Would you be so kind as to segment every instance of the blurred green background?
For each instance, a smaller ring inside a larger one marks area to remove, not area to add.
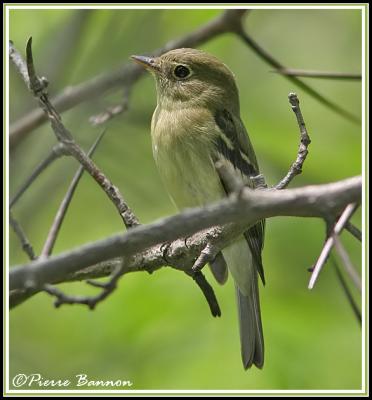
[[[38,373],[49,379],[71,379],[81,372],[96,380],[130,379],[134,389],[356,389],[361,388],[361,331],[338,282],[331,264],[326,265],[314,290],[308,291],[309,268],[318,256],[324,240],[324,222],[315,219],[273,218],[268,221],[264,254],[267,284],[261,291],[266,356],[264,369],[244,371],[241,364],[235,301],[231,279],[224,287],[212,282],[222,309],[222,318],[212,318],[205,300],[192,280],[175,270],[164,268],[152,275],[137,273],[123,278],[117,291],[92,312],[82,305],[53,308],[53,301],[47,294],[39,294],[10,312],[10,375]],[[242,117],[249,132],[262,170],[269,184],[274,184],[286,173],[298,148],[298,128],[287,99],[288,92],[297,91],[312,142],[303,173],[291,186],[329,182],[361,173],[361,127],[335,114],[277,74],[238,39],[229,33],[200,46],[228,64],[235,74],[240,90]],[[220,10],[14,10],[10,11],[10,38],[23,53],[27,39],[32,36],[37,73],[49,77],[51,94],[127,63],[130,54],[143,54],[193,30],[219,14]],[[273,10],[253,10],[245,21],[245,28],[263,47],[289,67],[346,72],[361,72],[361,10]],[[154,83],[150,75],[136,83],[128,112],[106,123],[108,131],[93,159],[120,189],[143,224],[176,212],[166,194],[152,159],[150,137],[150,119],[156,103]],[[54,254],[96,240],[122,230],[122,223],[114,208],[90,177],[83,176],[57,242]],[[59,159],[36,181],[13,209],[38,254],[41,249],[53,217],[77,166],[74,160]],[[10,196],[15,191],[56,141],[51,129],[46,124],[29,135],[10,156]],[[120,100],[122,93],[118,90],[97,99],[93,99],[62,114],[64,122],[84,148],[88,148],[103,127],[91,127],[88,118]],[[360,117],[361,109],[361,83],[355,82],[307,79],[308,84]],[[37,105],[12,66],[10,66],[10,120],[14,121]],[[342,239],[356,267],[361,265],[361,245],[344,232]],[[14,234],[10,231],[10,265],[27,261]],[[69,293],[93,293],[83,282],[60,286]],[[360,213],[352,219],[360,226]]]

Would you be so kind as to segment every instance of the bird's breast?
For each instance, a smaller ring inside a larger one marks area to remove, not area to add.
[[[213,144],[214,137],[217,133],[214,122],[207,110],[197,109],[178,109],[173,111],[156,109],[152,122],[152,142],[154,158],[163,181],[176,206],[180,209],[203,205],[215,201],[223,196],[223,190],[212,160]]]

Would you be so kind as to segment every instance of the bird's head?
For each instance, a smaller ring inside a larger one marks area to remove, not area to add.
[[[136,62],[143,66],[152,73],[156,81],[158,100],[159,105],[167,108],[195,106],[195,107],[202,106],[211,108],[224,106],[234,112],[239,112],[239,103],[238,92],[234,76],[227,66],[215,57],[205,52],[199,50],[188,48],[180,48],[168,52],[158,57],[136,56],[130,57]]]

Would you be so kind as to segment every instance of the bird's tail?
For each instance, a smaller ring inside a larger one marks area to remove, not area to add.
[[[240,331],[241,351],[244,368],[246,369],[250,368],[253,364],[262,369],[264,362],[264,343],[260,309],[258,283],[258,275],[256,271],[254,271],[254,277],[252,280],[252,289],[248,296],[243,295],[235,283],[238,311]]]

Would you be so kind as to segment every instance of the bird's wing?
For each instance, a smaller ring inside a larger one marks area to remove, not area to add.
[[[220,109],[215,113],[214,118],[220,134],[215,139],[216,160],[221,155],[231,163],[235,169],[241,173],[244,182],[253,187],[254,187],[254,181],[252,178],[260,174],[255,154],[244,126],[239,117],[234,117],[227,109]],[[261,254],[263,247],[265,221],[262,220],[247,230],[244,234],[253,256],[255,266],[261,278],[264,285],[265,280]],[[228,190],[224,187],[226,192]]]

